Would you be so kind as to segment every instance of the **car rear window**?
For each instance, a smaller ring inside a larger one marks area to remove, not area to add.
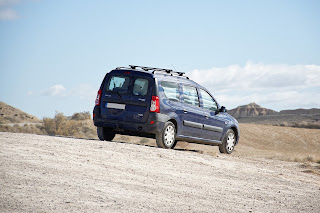
[[[126,76],[112,76],[109,81],[107,88],[107,91],[113,91],[121,93],[126,93],[128,92],[128,88],[130,83],[130,78]]]
[[[149,81],[146,79],[141,78],[137,78],[134,83],[133,92],[134,95],[141,96],[145,96],[147,94],[148,90]]]
[[[165,96],[169,99],[169,100],[178,102],[179,100],[180,95],[179,90],[179,86],[178,84],[173,82],[169,82],[163,81],[161,84],[164,91]]]

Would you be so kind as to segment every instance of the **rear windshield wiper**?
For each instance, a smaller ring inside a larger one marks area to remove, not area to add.
[[[114,93],[116,93],[122,100],[122,97],[120,93],[121,92],[110,90],[108,91]]]
[[[116,91],[115,91],[119,96],[122,100],[122,95],[121,97],[120,92]]]

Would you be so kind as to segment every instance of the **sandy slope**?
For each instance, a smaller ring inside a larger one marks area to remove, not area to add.
[[[299,163],[220,155],[216,157],[187,151],[168,150],[139,145],[114,142],[104,142],[93,140],[87,140],[0,132],[0,212],[152,212],[279,212],[320,212],[320,176],[303,172]]]
[[[320,161],[320,129],[292,128],[294,127],[282,127],[269,125],[253,124],[248,124],[240,123],[240,132],[241,132],[239,145],[237,145],[232,155],[235,156],[246,156],[267,158],[290,161],[298,161],[302,162],[306,159],[311,158],[315,162]],[[219,152],[217,147],[214,147],[189,143],[179,142],[176,148],[190,149],[197,150],[214,156]]]

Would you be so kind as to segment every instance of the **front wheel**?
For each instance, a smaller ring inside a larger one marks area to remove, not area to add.
[[[236,139],[234,131],[231,129],[229,129],[226,134],[221,145],[219,145],[219,150],[221,153],[225,153],[230,154],[233,152],[235,145]]]
[[[156,135],[156,140],[157,146],[161,148],[172,149],[176,144],[175,138],[176,134],[176,130],[175,126],[172,122],[168,121],[169,122],[166,122],[162,131]]]
[[[109,141],[113,140],[114,136],[115,138],[115,134],[112,130],[112,129],[107,128],[103,127],[97,127],[97,134],[99,139],[103,141],[105,141],[103,140]]]

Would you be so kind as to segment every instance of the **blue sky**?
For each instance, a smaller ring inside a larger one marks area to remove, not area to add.
[[[284,1],[206,1],[202,0],[192,1],[107,1],[84,1],[14,0],[0,0],[0,100],[40,118],[47,116],[52,117],[56,110],[70,116],[75,112],[92,111],[96,94],[105,73],[119,66],[138,65],[171,68],[185,72],[193,79],[208,88],[221,104],[230,109],[245,104],[253,102],[275,110],[320,107],[320,1]]]

